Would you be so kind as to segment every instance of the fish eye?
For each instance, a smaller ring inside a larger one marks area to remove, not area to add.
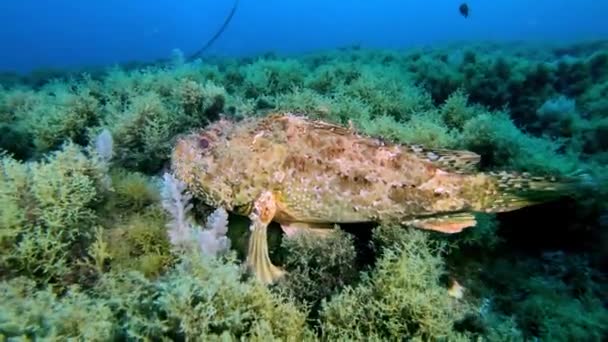
[[[208,140],[204,138],[200,138],[198,141],[198,143],[199,147],[204,148],[210,147],[209,146],[209,142]]]

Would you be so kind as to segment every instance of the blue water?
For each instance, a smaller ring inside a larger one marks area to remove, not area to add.
[[[608,24],[603,23],[608,17],[608,1],[602,0],[494,0],[467,1],[472,11],[467,20],[459,15],[458,8],[461,1],[451,0],[354,0],[348,1],[242,0],[229,27],[208,53],[227,55],[248,55],[263,52],[294,53],[354,44],[370,47],[383,47],[390,48],[455,41],[494,40],[572,41],[608,38]],[[219,27],[232,6],[233,0],[172,0],[105,0],[93,1],[57,0],[51,1],[31,0],[5,1],[0,2],[0,39],[1,45],[0,70],[27,71],[41,67],[65,67],[112,64],[132,60],[152,60],[169,56],[174,48],[178,48],[187,54],[199,48]]]

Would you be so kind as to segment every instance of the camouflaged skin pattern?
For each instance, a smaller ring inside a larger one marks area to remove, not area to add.
[[[405,222],[413,218],[431,215],[436,213],[482,209],[485,198],[495,195],[499,189],[482,174],[452,172],[436,162],[439,156],[418,146],[387,143],[381,140],[361,135],[347,128],[290,114],[280,114],[259,118],[252,118],[236,123],[223,119],[200,131],[180,138],[173,153],[173,170],[178,178],[187,183],[196,196],[213,206],[219,206],[244,215],[248,214],[255,199],[264,191],[271,190],[277,199],[278,211],[273,220],[281,223],[298,222],[334,222],[338,223],[357,222]]]

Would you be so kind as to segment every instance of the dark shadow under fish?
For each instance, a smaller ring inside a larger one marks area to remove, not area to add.
[[[222,25],[213,37],[201,48],[191,55],[188,59],[190,61],[198,57],[204,53],[221,35],[225,30],[232,19],[235,13],[238,6],[240,0],[235,0],[232,8]]]
[[[466,18],[468,17],[469,13],[469,7],[467,3],[463,3],[459,6],[459,10],[460,14]]]

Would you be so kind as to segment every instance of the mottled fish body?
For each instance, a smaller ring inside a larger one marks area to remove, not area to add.
[[[566,186],[551,179],[515,173],[484,173],[474,170],[480,156],[468,151],[428,149],[418,145],[397,144],[360,134],[350,128],[291,114],[277,114],[259,118],[252,118],[237,122],[221,120],[200,131],[181,138],[173,152],[172,167],[177,177],[187,183],[192,192],[210,205],[248,216],[252,219],[252,233],[248,261],[258,277],[265,282],[272,282],[282,275],[282,271],[269,262],[266,240],[266,225],[272,221],[279,222],[287,234],[303,231],[324,232],[335,223],[371,222],[402,224],[449,233],[454,233],[475,225],[474,212],[498,212],[512,210],[558,197],[566,190]]]

